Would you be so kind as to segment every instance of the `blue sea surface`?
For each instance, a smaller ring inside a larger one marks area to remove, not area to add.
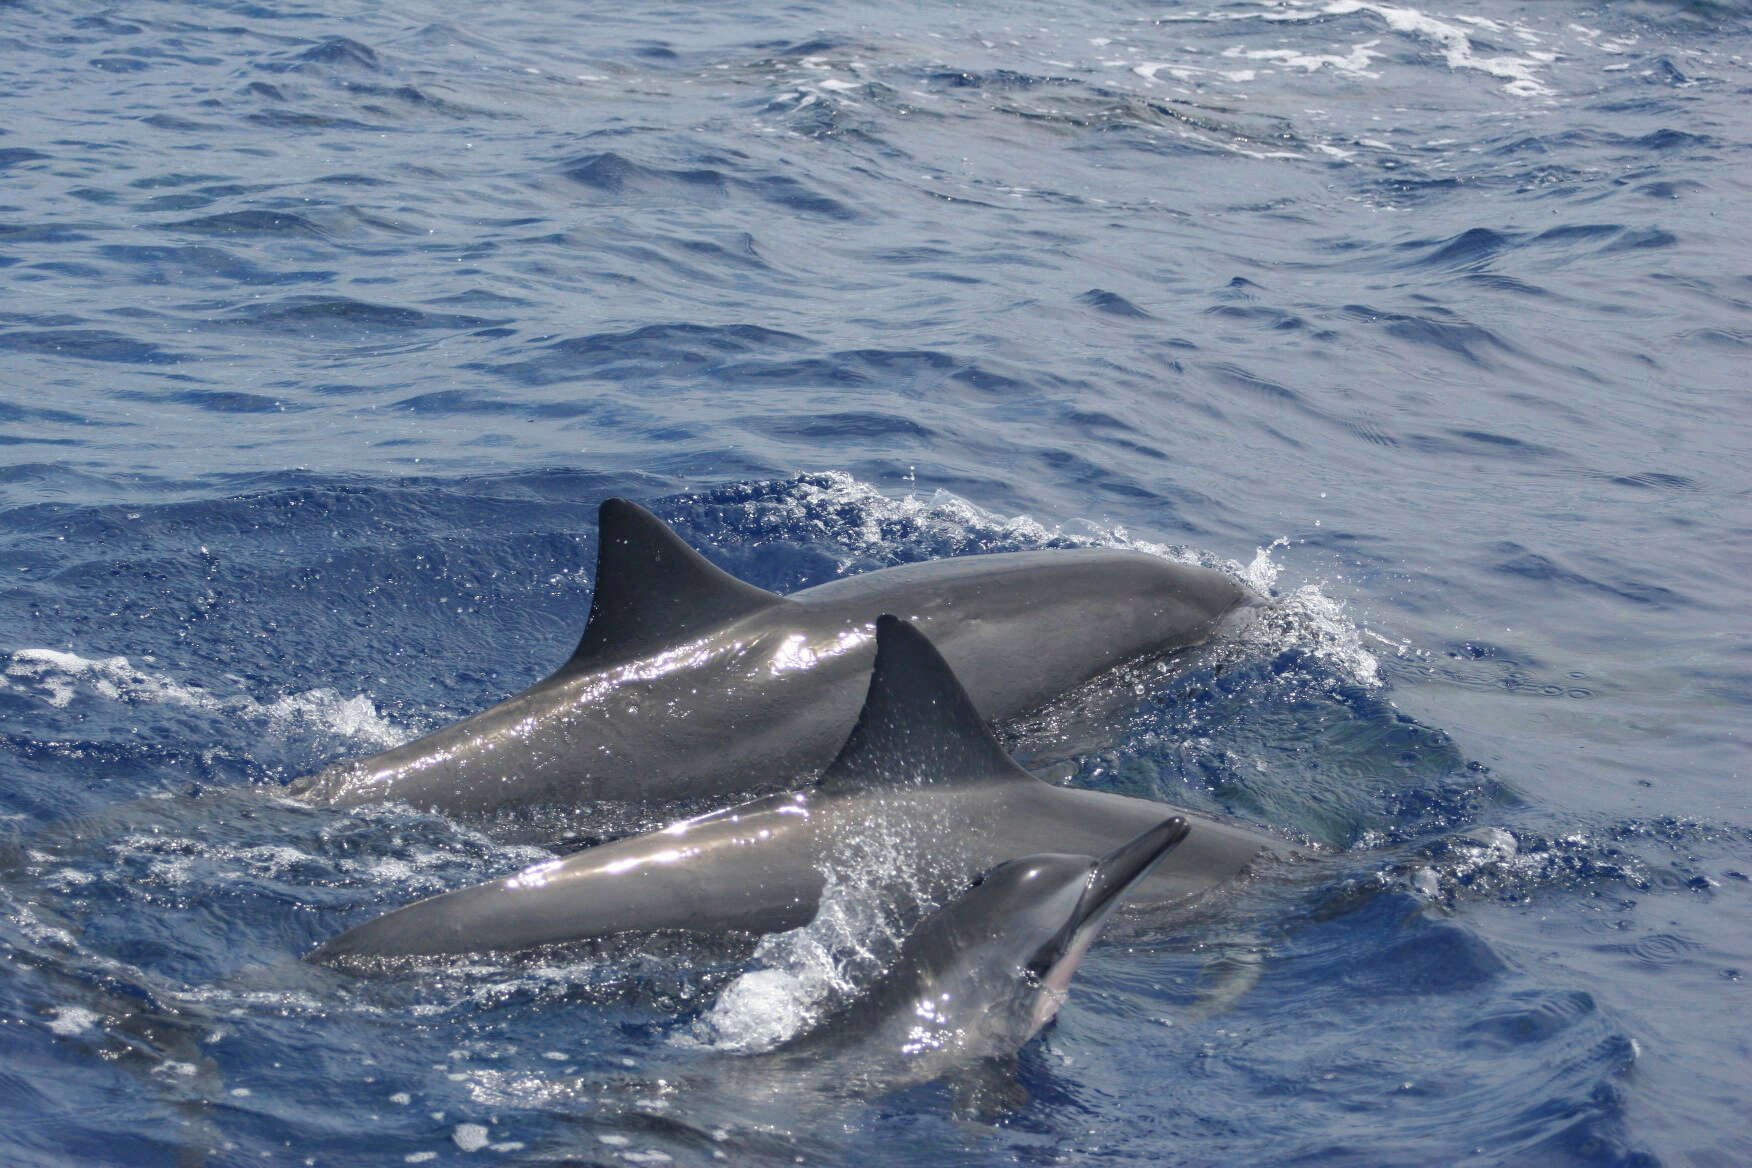
[[[1752,825],[1744,732],[1751,709],[1752,12],[1744,3],[1287,0],[630,6],[519,0],[472,9],[425,0],[22,0],[0,6],[0,1164],[168,1164],[1744,1164],[1752,1161]],[[1183,922],[1119,921],[1089,956],[1057,1021],[1020,1053],[1025,1104],[970,1117],[943,1083],[859,1101],[733,1096],[710,1070],[804,1026],[851,992],[857,889],[814,926],[732,957],[653,946],[463,960],[359,976],[298,961],[315,943],[391,907],[550,857],[562,826],[461,823],[395,806],[313,809],[280,797],[294,777],[459,719],[544,676],[570,653],[588,610],[599,501],[638,498],[733,573],[781,592],[900,562],[1052,545],[1125,545],[1221,566],[1275,598],[1264,619],[1176,672],[1133,674],[1004,729],[1017,754],[1056,779],[1239,817],[1302,851]]]

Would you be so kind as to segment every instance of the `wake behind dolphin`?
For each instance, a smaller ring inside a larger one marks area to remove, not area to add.
[[[904,615],[931,636],[986,714],[1002,720],[1025,713],[1119,664],[1201,643],[1253,595],[1222,573],[1127,550],[1084,548],[969,556],[879,570],[779,596],[736,579],[713,565],[646,510],[622,499],[601,504],[597,570],[589,618],[578,648],[557,672],[488,710],[392,750],[330,767],[293,785],[295,796],[339,805],[391,799],[450,814],[478,814],[516,806],[602,802],[641,804],[736,797],[806,781],[831,761],[857,711],[874,656],[872,618],[883,611]]]
[[[1007,756],[943,657],[917,628],[890,614],[876,621],[876,655],[862,712],[838,756],[812,789],[764,798],[533,866],[508,877],[428,898],[356,927],[320,947],[313,957],[423,955],[520,948],[625,933],[679,932],[710,935],[781,932],[808,923],[817,912],[828,869],[867,849],[872,839],[894,840],[912,852],[903,872],[892,873],[922,902],[937,902],[988,867],[1021,856],[1051,851],[1100,856],[1154,827],[1170,809],[1156,802],[1104,792],[1052,786],[1033,777]],[[1138,897],[1156,903],[1182,903],[1244,872],[1275,841],[1215,818],[1179,811],[1193,826],[1192,836],[1141,884]]]

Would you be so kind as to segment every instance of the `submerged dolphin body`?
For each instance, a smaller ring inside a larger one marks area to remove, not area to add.
[[[806,781],[831,761],[858,709],[873,656],[872,622],[877,613],[894,612],[914,621],[935,640],[986,714],[1001,719],[1025,713],[1117,664],[1203,642],[1251,594],[1224,574],[1132,551],[1090,548],[980,555],[882,569],[779,596],[740,581],[714,566],[641,506],[612,498],[601,505],[597,573],[588,623],[576,652],[555,674],[481,713],[382,754],[336,764],[293,785],[293,793],[320,804],[402,800],[424,809],[466,815],[531,804],[640,803],[742,796]]]
[[[514,875],[422,900],[352,929],[320,947],[313,956],[420,955],[510,949],[631,932],[770,933],[802,926],[815,916],[829,872],[884,889],[893,886],[924,902],[938,901],[997,863],[1042,852],[1102,855],[1156,826],[1171,809],[1159,803],[1105,792],[1052,786],[1031,776],[1006,755],[941,655],[916,628],[891,615],[876,621],[876,657],[862,713],[840,753],[818,783],[806,791],[772,796],[532,866]],[[1142,882],[1138,898],[1156,903],[1181,903],[1243,872],[1274,841],[1217,819],[1181,812],[1192,825],[1191,836]]]
[[[975,1064],[1007,1060],[1055,1015],[1076,969],[1118,901],[1189,836],[1187,821],[1179,816],[1164,821],[1097,860],[1088,856],[1041,854],[1007,861],[985,873],[973,886],[926,918],[907,936],[895,961],[866,992],[801,1035],[750,1059],[766,1081],[775,1068],[822,1084],[834,1093],[862,1095],[929,1081]]]

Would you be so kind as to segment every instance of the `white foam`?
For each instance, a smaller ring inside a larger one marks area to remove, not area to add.
[[[1481,825],[1448,837],[1446,854],[1433,866],[1421,866],[1404,874],[1403,879],[1410,890],[1432,900],[1449,900],[1463,895],[1502,888],[1528,887],[1558,879],[1571,879],[1576,873],[1578,857],[1606,853],[1627,868],[1626,879],[1645,880],[1649,877],[1641,864],[1615,849],[1581,833],[1572,834],[1524,850],[1521,841],[1507,829],[1489,825]]]
[[[346,738],[382,749],[412,738],[414,730],[396,725],[383,717],[370,700],[362,695],[346,697],[331,689],[321,688],[290,694],[263,703],[246,695],[219,696],[200,686],[137,667],[125,656],[87,657],[72,652],[43,648],[24,648],[13,651],[0,674],[0,687],[37,698],[56,708],[65,708],[83,694],[118,704],[175,706],[265,724],[270,733],[282,735],[307,725],[327,735]]]
[[[1273,603],[1239,633],[1239,642],[1245,648],[1268,653],[1298,647],[1351,683],[1369,688],[1380,687],[1379,659],[1364,646],[1363,637],[1372,635],[1348,619],[1344,603],[1326,595],[1317,584],[1305,583],[1286,593],[1274,596]],[[1272,559],[1272,552],[1288,545],[1283,537],[1258,550],[1247,566],[1234,565],[1236,574],[1254,590],[1270,596],[1275,590],[1283,568]]]
[[[1505,81],[1504,92],[1523,97],[1550,95],[1551,91],[1535,74],[1537,68],[1552,58],[1542,54],[1480,56],[1467,32],[1467,27],[1498,35],[1510,33],[1525,44],[1538,44],[1542,39],[1539,33],[1522,25],[1509,25],[1476,16],[1457,15],[1445,21],[1415,8],[1364,0],[1259,0],[1262,11],[1179,11],[1158,16],[1159,23],[1263,20],[1274,23],[1309,22],[1323,17],[1369,13],[1395,32],[1436,44],[1450,69],[1476,71]],[[1284,50],[1229,50],[1225,55],[1275,61],[1312,71],[1323,67],[1373,78],[1359,52],[1379,41],[1353,46],[1349,54],[1341,56]],[[1586,38],[1590,30],[1571,25]],[[1385,55],[1369,50],[1371,58]]]
[[[895,957],[906,934],[947,892],[942,856],[955,856],[956,826],[922,818],[904,806],[891,816],[880,809],[844,831],[825,851],[830,856],[819,907],[814,919],[800,928],[762,938],[753,955],[758,965],[729,984],[681,1042],[743,1052],[768,1049],[807,1030],[837,1003],[857,992]]]
[[[489,1143],[488,1129],[483,1125],[471,1123],[461,1123],[456,1126],[452,1134],[452,1139],[456,1146],[465,1153],[477,1151]]]
[[[1456,70],[1476,70],[1507,81],[1503,89],[1519,96],[1548,95],[1551,91],[1533,75],[1539,63],[1530,57],[1503,56],[1481,57],[1475,53],[1470,38],[1462,27],[1433,18],[1416,9],[1370,2],[1366,0],[1332,0],[1322,10],[1325,15],[1345,15],[1367,11],[1382,20],[1393,30],[1433,42],[1440,48],[1449,67]]]
[[[78,947],[76,939],[70,931],[62,927],[48,923],[39,918],[31,906],[27,904],[13,904],[7,901],[6,906],[10,923],[17,927],[30,942],[37,945],[52,945],[75,951]]]
[[[332,1004],[303,991],[239,990],[221,985],[191,987],[181,995],[194,1002],[249,1008],[257,1012],[271,1011],[287,1017],[297,1015],[319,1017],[332,1008]]]
[[[899,498],[886,495],[846,472],[832,471],[798,481],[784,497],[763,502],[762,506],[789,513],[793,527],[811,526],[839,542],[849,544],[859,557],[890,558],[894,541],[887,528],[914,525],[956,542],[998,542],[1040,546],[1050,543],[1131,547],[1181,562],[1201,562],[1196,553],[1163,545],[1129,540],[1121,529],[1082,522],[1074,529],[1046,525],[1026,515],[1004,516],[940,488],[924,498],[915,492]],[[832,524],[818,517],[822,512],[832,517]]]
[[[1365,78],[1378,78],[1380,73],[1369,69],[1371,61],[1384,55],[1374,49],[1379,39],[1372,39],[1353,46],[1347,55],[1303,53],[1292,49],[1244,49],[1236,45],[1224,51],[1224,57],[1275,62],[1285,66],[1313,72],[1323,69]]]
[[[803,1032],[821,1016],[825,1003],[855,990],[852,966],[858,958],[868,959],[873,944],[894,939],[882,929],[880,909],[866,882],[848,883],[836,873],[829,876],[815,919],[799,929],[762,938],[753,956],[762,967],[747,971],[725,988],[689,1034],[678,1036],[678,1042],[740,1052],[765,1050]]]
[[[325,860],[285,844],[255,845],[221,844],[159,832],[136,832],[119,838],[111,847],[115,856],[144,861],[148,877],[170,887],[210,878],[199,874],[199,866],[216,865],[231,871],[269,879],[298,879],[299,869],[312,864],[327,864]]]
[[[1131,65],[1131,72],[1151,82],[1158,81],[1158,74],[1165,73],[1179,81],[1190,82],[1202,77],[1214,77],[1233,82],[1242,83],[1254,80],[1258,74],[1252,69],[1226,70],[1189,65],[1183,62],[1144,62]],[[1126,62],[1112,62],[1105,64],[1122,65]]]
[[[100,1020],[100,1015],[95,1011],[82,1007],[56,1007],[53,1011],[54,1016],[48,1023],[49,1029],[57,1035],[70,1037],[86,1032]]]
[[[199,1068],[193,1063],[180,1060],[167,1060],[153,1066],[149,1073],[156,1075],[168,1077],[173,1076],[178,1077],[191,1078],[197,1075]]]

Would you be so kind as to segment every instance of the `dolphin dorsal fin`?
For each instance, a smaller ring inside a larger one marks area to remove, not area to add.
[[[600,507],[597,570],[589,617],[580,644],[561,672],[574,672],[643,656],[708,629],[782,602],[785,598],[736,579],[707,560],[648,510],[625,499],[609,498]]]
[[[935,646],[910,623],[889,614],[876,620],[876,657],[866,698],[856,724],[836,759],[824,772],[820,784],[823,788],[951,782],[977,777],[1033,778],[1008,756]]]

